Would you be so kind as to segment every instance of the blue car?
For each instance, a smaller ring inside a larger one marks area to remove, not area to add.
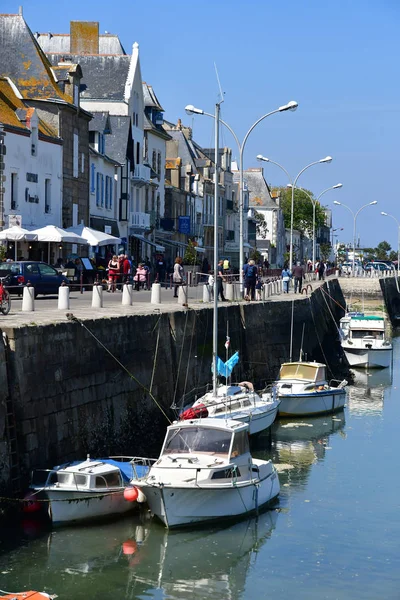
[[[54,268],[46,263],[38,261],[17,261],[13,262],[4,262],[0,263],[0,278],[5,278],[4,283],[11,293],[16,293],[21,296],[23,287],[29,282],[35,289],[35,297],[39,294],[57,294],[59,286],[63,283],[68,284],[69,280]]]

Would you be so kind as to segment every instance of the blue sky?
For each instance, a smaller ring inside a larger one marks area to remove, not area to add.
[[[399,47],[400,3],[396,0],[308,0],[301,2],[290,0],[205,0],[197,3],[184,1],[120,2],[112,3],[101,0],[70,0],[62,5],[44,0],[30,0],[23,7],[24,16],[32,31],[69,33],[69,20],[92,20],[100,22],[100,31],[118,34],[128,53],[134,41],[140,42],[142,78],[153,86],[165,111],[165,118],[173,122],[179,118],[193,126],[195,140],[205,146],[213,146],[213,121],[205,117],[187,117],[184,105],[193,104],[213,113],[218,91],[214,68],[216,62],[225,98],[221,114],[242,139],[250,126],[262,115],[293,99],[299,103],[298,111],[273,115],[260,124],[250,136],[245,153],[245,167],[259,166],[254,156],[262,154],[281,164],[294,176],[310,162],[331,155],[334,162],[312,167],[301,176],[297,185],[311,189],[316,196],[324,189],[339,182],[343,183],[343,189],[326,193],[322,202],[332,208],[334,227],[343,227],[339,240],[352,240],[353,220],[346,208],[332,205],[335,199],[355,210],[376,199],[379,203],[362,211],[357,220],[357,232],[363,246],[374,246],[385,238],[397,250],[398,229],[394,220],[380,215],[381,210],[393,214],[400,222],[400,192],[397,185],[397,176],[400,169],[398,149],[400,137],[399,110]],[[276,166],[266,165],[265,176],[270,185],[286,185],[285,176]],[[2,0],[1,12],[18,13],[18,2]],[[227,132],[222,132],[222,143],[233,147],[233,155],[237,156],[233,140]]]

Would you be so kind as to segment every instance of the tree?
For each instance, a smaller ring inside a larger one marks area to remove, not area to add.
[[[294,194],[293,228],[309,235],[312,235],[313,215],[313,203],[304,191],[296,188]],[[291,222],[291,198],[292,192],[290,188],[278,188],[280,192],[280,196],[281,200],[280,205],[283,212],[285,227],[290,230]],[[325,224],[325,213],[319,202],[317,202],[315,212],[315,231]],[[314,200],[312,192],[305,190]]]
[[[323,261],[323,262],[327,262],[329,259],[331,252],[331,245],[328,241],[328,243],[324,243],[320,244],[320,254]]]
[[[380,260],[387,260],[387,254],[391,249],[391,247],[389,243],[385,241],[381,241],[378,245],[375,250],[376,254],[376,258]]]
[[[376,249],[372,248],[364,248],[363,251],[363,253],[365,260],[370,261],[374,259],[376,253]]]
[[[398,257],[398,253],[397,252],[392,250],[391,252],[390,250],[389,259],[391,261],[397,261]]]
[[[196,246],[191,239],[190,241],[189,239],[185,252],[183,259],[183,263],[187,265],[196,265],[200,264],[200,258],[196,250]]]
[[[342,262],[346,260],[347,254],[346,248],[344,244],[339,244],[339,245],[337,248],[337,260],[340,262]]]
[[[254,210],[254,217],[256,221],[256,233],[257,237],[262,237],[260,238],[265,239],[267,235],[268,231],[267,222],[266,224],[265,216],[261,213],[256,210]]]

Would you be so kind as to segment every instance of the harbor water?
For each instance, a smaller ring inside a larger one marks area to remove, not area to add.
[[[0,589],[13,592],[34,589],[58,595],[60,600],[69,600],[125,598],[129,599],[236,600],[258,599],[335,600],[392,600],[400,598],[400,482],[396,451],[400,418],[400,337],[394,340],[394,369],[355,373],[353,385],[349,386],[345,410],[336,414],[310,419],[282,420],[274,424],[272,432],[258,437],[253,454],[261,458],[271,457],[280,467],[281,493],[275,509],[262,513],[258,517],[223,526],[168,532],[158,523],[135,513],[126,518],[106,524],[56,529],[42,529],[33,519],[25,519],[20,529],[12,528],[1,532],[0,557]]]

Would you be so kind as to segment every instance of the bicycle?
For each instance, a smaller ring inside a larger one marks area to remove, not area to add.
[[[1,278],[0,276],[0,311],[3,315],[7,315],[9,313],[11,306],[11,301],[10,294],[3,284],[3,280],[6,279],[5,277]]]

